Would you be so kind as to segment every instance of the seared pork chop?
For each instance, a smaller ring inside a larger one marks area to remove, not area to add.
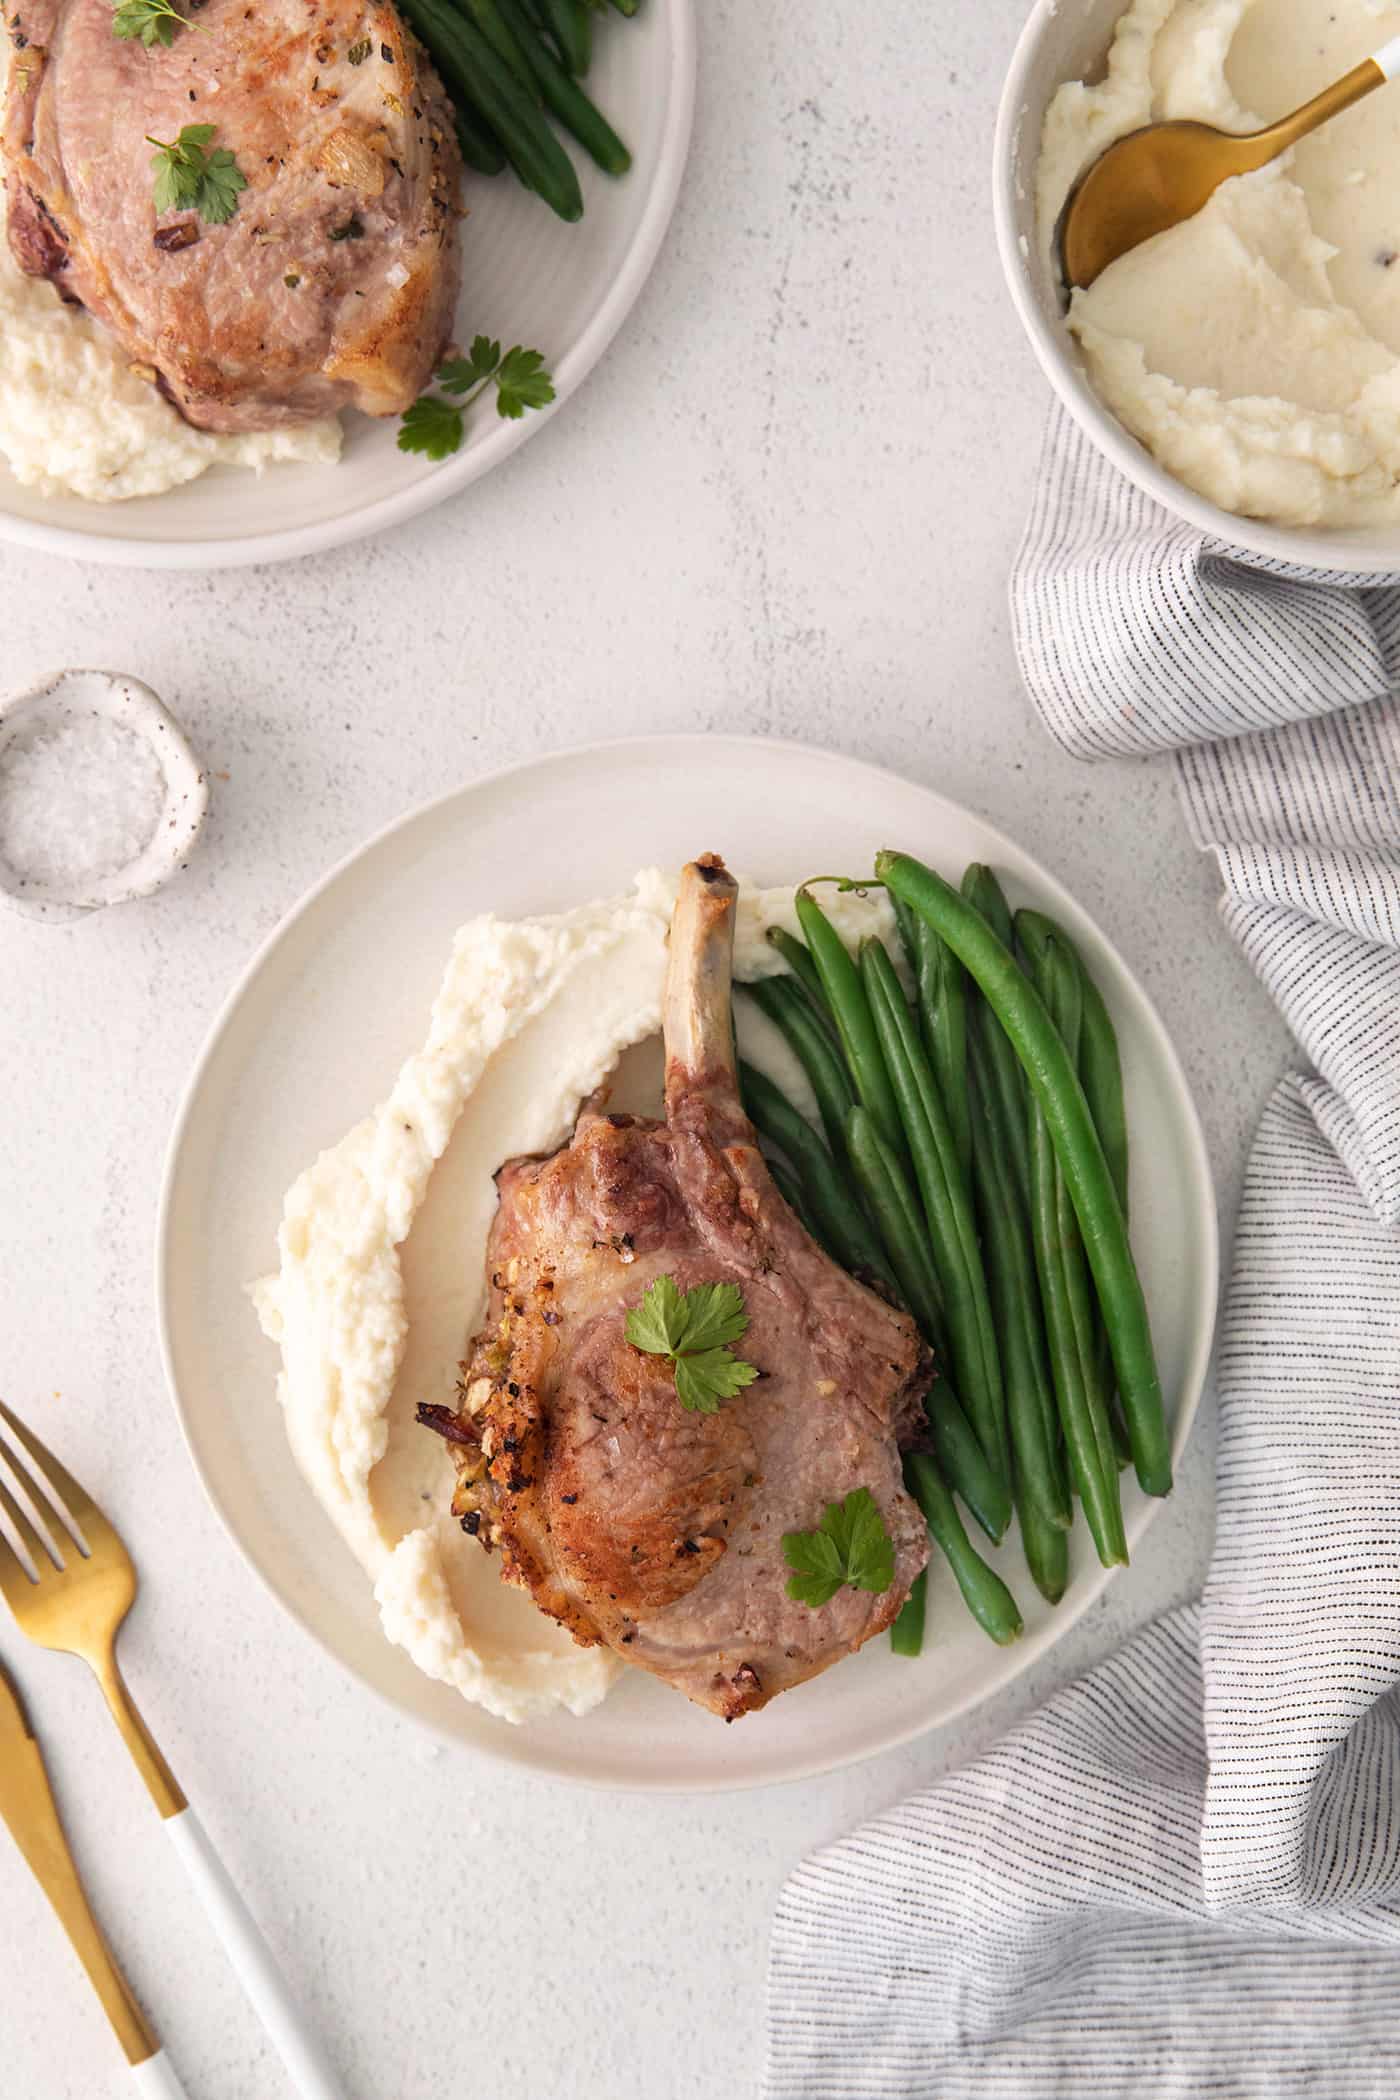
[[[728,1720],[753,1710],[853,1651],[892,1622],[927,1555],[926,1525],[901,1484],[900,1446],[919,1421],[930,1365],[912,1321],[829,1261],[777,1194],[737,1095],[729,988],[736,885],[711,857],[685,869],[674,919],[665,1006],[666,1122],[585,1110],[569,1145],[549,1159],[515,1159],[498,1173],[499,1207],[488,1247],[490,1314],[465,1369],[457,1413],[424,1407],[421,1419],[449,1437],[460,1473],[454,1507],[467,1529],[501,1554],[502,1572],[585,1645],[604,1643]],[[684,1291],[703,1281],[739,1285],[750,1323],[737,1351],[762,1375],[712,1415],[684,1410],[668,1362],[628,1344],[625,1317],[662,1274]],[[782,1534],[817,1527],[826,1506],[862,1486],[875,1497],[894,1545],[895,1580],[882,1595],[845,1587],[818,1610],[788,1598]]]
[[[153,49],[114,35],[112,0],[4,0],[12,53],[2,133],[11,245],[19,263],[103,320],[194,426],[231,433],[304,422],[350,404],[376,416],[401,412],[423,388],[450,334],[459,278],[456,230],[461,168],[449,109],[437,78],[391,6],[364,0],[215,0],[191,7],[174,0],[192,24]],[[228,224],[206,224],[193,209],[156,213],[150,138],[171,142],[189,124],[215,124],[210,150],[228,148],[248,183]]]

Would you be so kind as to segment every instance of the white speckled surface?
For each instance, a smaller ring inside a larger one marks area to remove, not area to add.
[[[669,246],[632,322],[571,411],[479,490],[391,538],[280,572],[156,578],[1,554],[6,688],[65,663],[101,663],[145,676],[167,699],[217,776],[207,832],[189,874],[161,894],[72,927],[0,922],[0,1325],[4,1397],[35,1418],[124,1525],[147,1579],[124,1652],[151,1720],[334,2049],[350,2100],[730,2099],[755,2084],[767,1911],[783,1874],[802,1853],[968,1757],[1064,1678],[1198,1582],[1209,1540],[1213,1409],[1206,1403],[1175,1498],[1131,1571],[1049,1662],[963,1724],[834,1779],[749,1797],[627,1800],[558,1789],[442,1753],[355,1691],[255,1587],[202,1502],[162,1388],[151,1305],[151,1242],[160,1163],[176,1098],[213,1010],[253,946],[313,878],[387,819],[453,780],[535,750],[633,731],[719,727],[821,740],[908,772],[989,813],[1069,882],[1139,971],[1171,1026],[1198,1094],[1229,1223],[1250,1124],[1286,1053],[1282,1027],[1213,917],[1213,880],[1185,840],[1164,767],[1078,767],[1046,743],[1016,685],[1003,599],[1046,401],[996,275],[986,181],[996,90],[1021,17],[1015,0],[936,17],[912,0],[877,11],[707,0],[694,165]],[[29,1649],[0,1618],[0,1651],[26,1689],[101,1916],[198,2100],[279,2100],[289,2089],[207,1933],[80,1666]],[[74,2100],[125,2090],[118,2057],[35,1888],[0,1832],[0,2013],[6,2094]]]

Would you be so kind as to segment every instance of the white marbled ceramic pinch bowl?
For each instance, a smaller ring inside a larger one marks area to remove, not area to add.
[[[163,782],[164,802],[147,843],[133,860],[78,885],[18,877],[0,854],[0,900],[26,916],[57,922],[72,921],[105,906],[149,895],[185,864],[204,819],[209,795],[207,776],[180,727],[151,688],[133,676],[94,669],[68,669],[0,700],[0,765],[10,744],[40,727],[61,729],[98,716],[142,738],[155,756]],[[61,821],[62,808],[55,808],[55,821]]]

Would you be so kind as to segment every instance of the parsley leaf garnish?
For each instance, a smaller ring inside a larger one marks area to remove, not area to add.
[[[463,422],[461,409],[450,402],[431,395],[423,395],[404,412],[397,442],[400,450],[423,453],[431,460],[441,460],[457,450],[462,442]]]
[[[756,1366],[735,1357],[727,1348],[682,1353],[675,1361],[675,1384],[682,1406],[688,1411],[710,1414],[718,1411],[720,1401],[733,1398],[759,1376]]]
[[[543,355],[536,350],[525,350],[517,346],[508,352],[499,365],[496,375],[498,413],[505,418],[519,419],[526,411],[542,408],[555,399],[555,391],[551,377],[543,368]]]
[[[479,334],[473,341],[468,355],[446,359],[436,374],[437,383],[447,394],[465,396],[457,405],[444,401],[440,395],[423,394],[404,414],[397,442],[401,450],[425,452],[430,458],[441,459],[460,448],[465,428],[465,414],[491,382],[496,386],[498,415],[517,420],[528,410],[543,408],[555,399],[555,389],[540,352],[515,346],[502,355],[500,342]]]
[[[709,1414],[717,1412],[721,1400],[733,1398],[760,1375],[756,1367],[734,1356],[727,1345],[741,1338],[749,1324],[741,1290],[734,1284],[700,1284],[683,1294],[669,1273],[658,1278],[627,1316],[624,1332],[630,1344],[645,1353],[663,1356],[673,1365],[677,1394],[685,1410]]]
[[[500,343],[479,334],[473,341],[469,354],[449,359],[441,366],[437,375],[439,384],[449,392],[462,393],[493,377],[502,361]]]
[[[159,148],[150,163],[155,171],[154,200],[157,214],[193,207],[206,223],[223,224],[232,218],[238,207],[238,195],[247,185],[230,149],[208,150],[216,129],[212,123],[184,126],[174,142],[163,142],[147,134],[147,142]]]
[[[788,1596],[817,1610],[829,1602],[844,1585],[880,1594],[889,1588],[894,1578],[894,1549],[879,1508],[869,1490],[863,1487],[851,1491],[842,1501],[828,1504],[816,1531],[786,1533],[781,1540],[786,1563],[795,1570],[787,1585]]]
[[[113,13],[113,30],[117,37],[126,40],[139,40],[147,48],[172,45],[178,28],[197,26],[167,0],[120,0]]]

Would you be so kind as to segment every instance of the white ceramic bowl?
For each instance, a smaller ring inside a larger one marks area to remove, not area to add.
[[[88,669],[69,669],[0,700],[0,755],[31,731],[53,734],[94,720],[110,722],[144,741],[159,763],[165,798],[145,847],[132,860],[79,882],[50,883],[16,877],[0,859],[0,899],[21,915],[50,923],[69,923],[105,906],[149,896],[185,866],[203,822],[209,801],[208,776],[181,729],[152,688],[131,675]],[[73,815],[71,806],[54,808],[53,821],[58,826]]]
[[[1158,463],[1098,399],[1088,381],[1076,343],[1064,325],[1061,285],[1040,249],[1036,233],[1035,174],[1046,109],[1057,88],[1068,80],[1101,78],[1113,29],[1129,0],[1036,0],[1015,52],[1001,100],[994,149],[994,208],[999,252],[1011,296],[1041,366],[1060,399],[1099,451],[1156,502],[1192,527],[1257,555],[1336,571],[1372,574],[1400,571],[1400,526],[1315,530],[1270,524],[1233,515],[1187,488]]]

